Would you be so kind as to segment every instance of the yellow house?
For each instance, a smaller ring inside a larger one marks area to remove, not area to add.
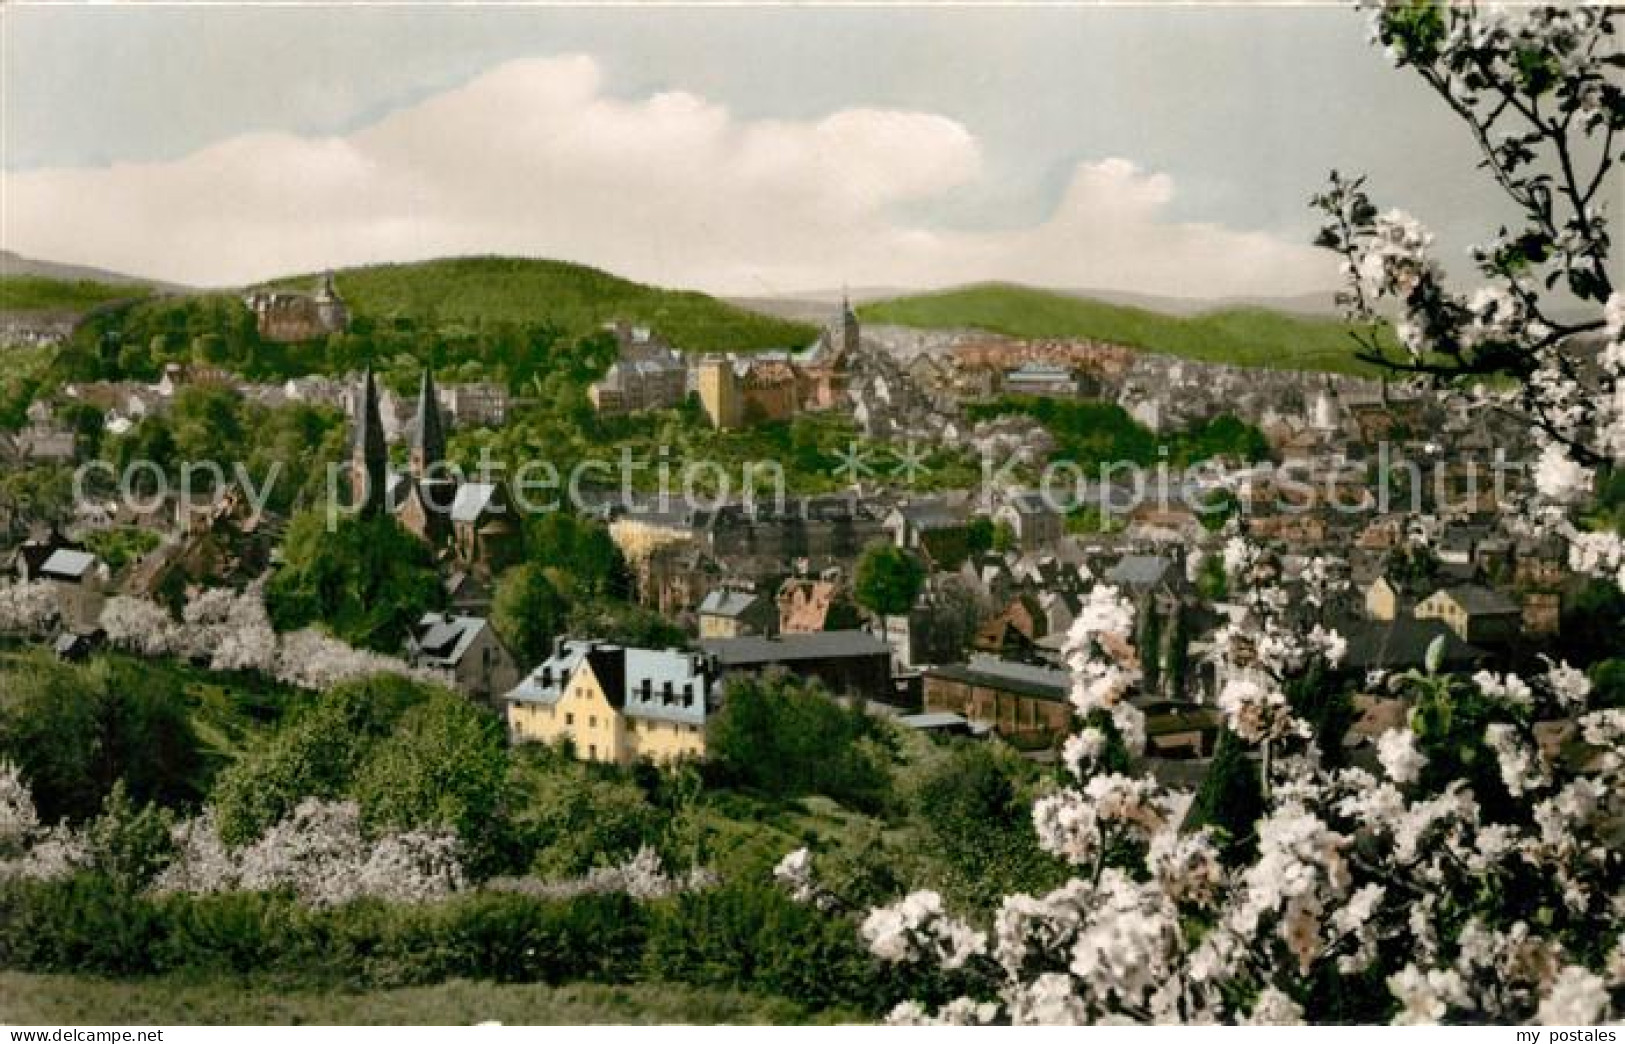
[[[1522,629],[1522,608],[1496,591],[1479,585],[1463,585],[1437,591],[1415,607],[1414,614],[1417,619],[1437,619],[1444,623],[1464,641],[1475,644],[1491,644],[1513,640]]]
[[[596,641],[567,641],[506,696],[509,731],[513,742],[553,742],[569,737],[581,759],[626,765],[641,760],[663,763],[705,756],[705,725],[714,694],[713,674],[704,656],[679,651],[630,648]]]
[[[1379,575],[1366,590],[1364,599],[1367,615],[1372,619],[1380,621],[1393,621],[1398,617],[1402,599],[1401,593],[1392,581]]]

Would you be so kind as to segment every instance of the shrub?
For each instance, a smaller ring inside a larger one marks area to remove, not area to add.
[[[777,673],[760,678],[742,678],[727,686],[722,711],[711,720],[708,748],[714,773],[726,781],[781,798],[819,793],[864,811],[877,811],[887,803],[892,787],[883,727],[860,708],[833,700],[821,687]]]

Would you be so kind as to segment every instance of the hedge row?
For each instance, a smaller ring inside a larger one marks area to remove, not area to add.
[[[555,984],[570,981],[622,983],[661,980],[787,997],[812,1010],[840,1009],[876,1015],[926,984],[904,981],[867,955],[850,921],[799,906],[773,888],[735,885],[646,904],[621,896],[588,895],[565,900],[481,891],[426,905],[393,905],[370,900],[314,911],[281,894],[261,893],[150,897],[123,894],[92,876],[61,880],[0,882],[0,969],[37,972],[88,973],[123,977],[171,973],[272,975],[282,982],[367,989],[428,984],[452,978]]]

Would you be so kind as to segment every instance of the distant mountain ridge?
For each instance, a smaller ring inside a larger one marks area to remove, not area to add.
[[[20,277],[24,276],[68,282],[87,282],[118,286],[135,285],[171,291],[186,290],[183,286],[91,266],[27,258],[9,250],[0,250],[0,278]]]
[[[1154,311],[1172,316],[1194,316],[1214,311],[1239,308],[1259,308],[1294,315],[1332,318],[1339,314],[1334,292],[1281,296],[1260,295],[1225,298],[1205,298],[1170,296],[1088,288],[1042,287],[1024,287],[1038,292]],[[787,317],[826,313],[838,304],[843,295],[858,305],[894,299],[953,292],[981,285],[1019,285],[1015,284],[967,284],[963,286],[936,289],[867,287],[790,293],[771,296],[735,296],[727,299],[743,307]]]
[[[374,319],[407,318],[445,323],[551,322],[578,336],[616,320],[652,327],[684,351],[755,351],[804,348],[832,315],[841,291],[726,300],[695,291],[668,289],[634,282],[582,264],[542,259],[488,256],[360,266],[335,271],[336,286],[355,316]],[[910,293],[875,287],[846,291],[865,321],[932,329],[973,329],[1020,338],[1081,338],[1206,361],[1249,366],[1370,374],[1372,369],[1354,359],[1345,323],[1319,314],[1318,298],[1261,299],[1257,302],[1211,302],[1118,293],[1098,295],[992,283],[926,293]],[[233,290],[192,290],[88,266],[34,260],[0,250],[0,311],[79,314],[101,303],[151,294],[232,294]],[[278,278],[256,285],[303,292],[316,285],[317,273]]]
[[[991,283],[871,302],[858,307],[860,317],[867,322],[937,330],[976,330],[1022,339],[1078,339],[1099,341],[1207,362],[1262,368],[1335,372],[1366,376],[1375,374],[1375,368],[1355,358],[1350,325],[1338,319],[1298,314],[1250,305],[1219,306],[1183,315],[1010,284]]]

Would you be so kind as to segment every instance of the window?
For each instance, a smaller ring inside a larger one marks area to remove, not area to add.
[[[596,716],[589,716],[589,727],[596,728],[597,724]]]
[[[589,745],[589,759],[596,760],[596,745]]]
[[[566,713],[565,718],[565,724],[568,726],[573,726],[574,722],[574,718],[573,713]]]

